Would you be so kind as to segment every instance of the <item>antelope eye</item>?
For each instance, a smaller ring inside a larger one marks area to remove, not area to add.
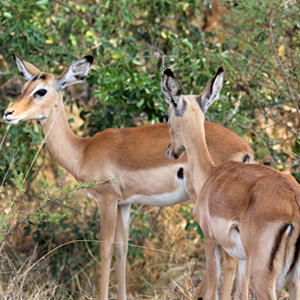
[[[37,95],[42,97],[43,96],[47,93],[47,90],[43,89],[39,90],[35,93],[35,97]]]
[[[169,118],[169,117],[166,113],[163,117],[165,118],[166,122],[168,122]]]

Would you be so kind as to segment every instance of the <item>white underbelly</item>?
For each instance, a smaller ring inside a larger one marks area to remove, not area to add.
[[[171,192],[162,194],[146,195],[134,195],[124,200],[119,203],[120,205],[135,204],[141,204],[153,206],[164,207],[171,206],[188,201],[190,199],[188,194],[185,188],[183,180],[178,180],[179,185],[177,189]]]
[[[164,166],[156,169],[149,169],[123,172],[121,177],[117,178],[123,192],[123,198],[120,200],[119,205],[136,204],[141,204],[162,207],[173,206],[173,205],[188,201],[190,199],[185,187],[184,179],[178,177],[178,170],[186,167],[185,164],[180,163],[168,166]]]

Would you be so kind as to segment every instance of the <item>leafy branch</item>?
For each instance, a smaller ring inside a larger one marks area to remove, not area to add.
[[[103,182],[98,183],[96,179],[91,183],[77,182],[73,184],[69,183],[69,188],[62,187],[58,188],[53,184],[51,185],[41,176],[38,184],[36,185],[41,192],[41,199],[40,204],[33,212],[28,212],[23,218],[19,219],[14,210],[15,205],[9,206],[7,214],[0,216],[0,220],[1,224],[0,231],[2,234],[0,237],[0,252],[2,251],[4,243],[10,235],[12,235],[23,223],[34,224],[31,219],[35,221],[47,220],[52,223],[57,223],[71,214],[68,212],[62,214],[58,213],[51,213],[49,214],[43,211],[44,208],[57,201],[61,201],[76,202],[78,194],[72,194],[83,189],[88,189],[97,188],[98,186],[116,183],[116,178],[110,178]],[[18,191],[21,195],[25,192],[23,180],[24,176],[22,172],[18,174],[14,169],[14,177],[12,179]],[[11,217],[15,218],[16,220],[12,226],[7,230],[9,218]],[[64,169],[59,168],[59,175],[64,177]],[[55,195],[59,193],[56,197]]]

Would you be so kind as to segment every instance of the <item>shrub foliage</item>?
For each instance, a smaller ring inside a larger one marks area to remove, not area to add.
[[[276,0],[251,1],[137,0],[128,1],[68,0],[16,0],[0,2],[0,91],[0,116],[20,92],[23,84],[11,55],[12,52],[35,65],[40,69],[58,75],[73,61],[86,55],[94,55],[95,61],[85,83],[66,89],[64,96],[68,100],[66,109],[71,112],[69,121],[78,135],[90,136],[109,127],[121,127],[140,126],[162,121],[166,107],[160,89],[160,72],[171,66],[185,94],[199,93],[221,65],[225,70],[225,80],[220,99],[207,114],[207,119],[224,124],[246,138],[253,147],[258,162],[292,174],[300,181],[299,156],[300,149],[299,136],[300,106],[299,101],[300,75],[300,32],[299,28],[300,10],[297,0],[284,1]],[[44,197],[50,185],[39,179],[46,166],[50,181],[56,182],[60,171],[51,159],[43,142],[43,133],[38,123],[32,122],[9,126],[0,119],[0,197],[2,201],[0,215],[0,229],[3,235],[14,232],[11,228],[24,217],[24,205],[34,213],[39,206],[32,203]],[[68,202],[61,201],[57,212],[38,212],[36,221],[28,219],[27,225],[22,227],[24,235],[30,235],[46,252],[52,244],[49,240],[59,243],[66,240],[57,238],[63,231],[68,232],[73,240],[97,239],[98,221],[97,209],[89,210],[90,204],[84,198],[81,205],[72,209]],[[149,208],[133,207],[132,245],[144,245],[146,240],[153,237],[153,232],[160,233],[160,228],[153,229],[154,221],[160,217],[161,209],[144,214]],[[73,264],[88,264],[87,257],[97,261],[98,243],[92,243],[88,246],[83,243],[79,251],[74,245],[69,245],[67,258],[64,252],[57,251],[49,266],[56,284],[60,282],[58,265],[75,260],[76,255],[82,257]],[[182,206],[179,211],[185,219],[186,239],[195,238],[195,233],[190,233],[197,225],[193,223],[189,206]],[[129,253],[129,262],[134,265],[139,259],[143,263],[145,253],[141,249],[131,246]],[[149,282],[139,282],[139,292],[150,293]],[[156,236],[154,240],[158,248],[163,240]],[[49,209],[54,210],[56,201],[52,202]],[[78,220],[71,227],[70,218]],[[6,240],[14,243],[13,235]],[[56,296],[63,291],[55,289]],[[32,183],[38,181],[40,189]],[[76,215],[68,218],[68,212]],[[72,271],[62,270],[72,275]]]

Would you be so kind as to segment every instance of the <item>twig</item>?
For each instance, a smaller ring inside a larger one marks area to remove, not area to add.
[[[1,150],[5,139],[8,132],[11,126],[11,124],[9,124],[3,137],[1,141],[0,147],[0,151]]]
[[[5,235],[3,239],[0,243],[0,253],[2,250],[2,246],[3,248],[4,243],[8,237],[9,236],[23,223],[28,221],[30,216],[36,212],[47,206],[52,203],[62,198],[66,195],[75,191],[79,191],[80,190],[88,188],[84,186],[84,183],[83,185],[78,187],[78,186],[70,190],[63,193],[57,197],[53,199],[48,201],[45,203],[41,205],[35,210],[30,213],[27,213],[27,214],[21,221],[17,220],[16,222],[9,230]],[[115,179],[109,179],[105,181],[95,185],[96,186],[104,184],[110,184]]]
[[[100,261],[96,259],[91,250],[90,247],[89,247],[87,242],[85,241],[85,245],[89,254],[94,261],[98,264],[99,262]],[[83,236],[85,240],[86,240],[86,237],[83,231]]]
[[[272,28],[272,18],[273,10],[271,9],[269,16],[269,26],[270,36],[275,54],[277,59],[280,66],[282,75],[286,83],[290,94],[292,98],[292,101],[297,111],[299,119],[300,121],[300,112],[299,107],[297,101],[296,101],[292,90],[288,79],[287,78],[285,72],[285,70],[282,63],[277,51],[274,40]]]
[[[193,288],[192,287],[192,280],[194,276],[195,271],[198,261],[196,261],[193,268],[191,275],[189,279],[189,289]]]
[[[66,269],[68,260],[70,253],[69,251],[67,254],[67,256],[65,260],[64,267],[61,274],[57,280],[55,284],[58,285],[60,280],[61,280],[62,277]],[[58,297],[60,292],[61,286],[61,285],[59,285],[57,293],[57,295]],[[55,292],[54,293],[55,295]]]
[[[153,227],[158,218],[162,211],[163,207],[160,207],[158,211],[151,222],[149,227],[147,231],[148,234],[150,231],[153,231]]]
[[[78,294],[88,299],[93,300],[96,298],[92,298],[80,292],[72,290],[72,289],[67,288],[60,285],[60,289],[66,290],[71,292],[74,293]]]
[[[229,120],[236,114],[239,107],[241,103],[242,93],[242,91],[239,91],[239,94],[237,104],[236,102],[235,107],[231,113],[229,113],[228,117],[227,115],[227,120]]]
[[[259,138],[259,139],[263,144],[267,150],[271,161],[274,162],[276,162],[271,153],[271,151],[270,151],[268,146],[258,134],[250,128],[246,126],[242,125],[241,125],[244,129],[248,130],[252,133]]]
[[[172,279],[173,284],[174,284],[185,297],[186,298],[188,299],[188,295],[185,293],[184,292],[182,288]]]
[[[76,15],[82,19],[85,19],[84,16],[83,16],[74,9],[69,5],[65,3],[58,0],[52,0],[55,2],[59,4],[68,8],[69,9]]]
[[[26,276],[28,274],[29,267],[31,264],[33,260],[36,253],[37,247],[37,243],[36,246],[34,248],[33,253],[30,257],[29,261],[27,265],[27,267],[25,271]],[[26,277],[25,275],[23,279],[20,287],[19,289],[21,292],[25,283],[25,279]]]
[[[174,238],[171,242],[167,249],[168,251],[174,243],[178,236],[183,230],[185,228],[181,228],[178,232]]]
[[[138,205],[137,211],[140,212],[141,210],[144,206],[144,204],[139,204],[141,205]],[[137,215],[133,214],[130,219],[129,225],[130,224],[131,224],[134,219],[136,216]]]
[[[43,256],[31,266],[28,270],[28,272],[32,269],[38,264],[52,253],[59,249],[60,248],[73,243],[82,242],[95,242],[102,243],[107,242],[111,243],[115,245],[125,245],[122,243],[113,242],[109,241],[93,240],[72,240],[74,241],[70,241],[58,246],[47,253]],[[175,255],[175,257],[178,257],[187,258],[186,254],[183,254],[179,255],[176,253],[168,251],[152,248],[136,245],[131,245],[129,246],[137,248],[148,249],[153,250],[157,252]],[[24,273],[18,280],[18,281],[21,280],[24,275]]]
[[[235,82],[236,86],[243,90],[249,97],[255,101],[256,105],[256,106],[262,114],[269,118],[279,125],[283,127],[294,134],[298,134],[297,133],[294,129],[279,121],[267,112],[260,104],[257,98],[253,96],[248,86],[244,83],[243,84],[239,83],[235,77],[232,74],[228,68],[226,68],[226,70],[232,80]]]
[[[202,43],[205,47],[206,43],[205,40],[202,34],[202,29],[199,18],[196,11],[194,13],[196,20],[198,29],[202,42]]]

